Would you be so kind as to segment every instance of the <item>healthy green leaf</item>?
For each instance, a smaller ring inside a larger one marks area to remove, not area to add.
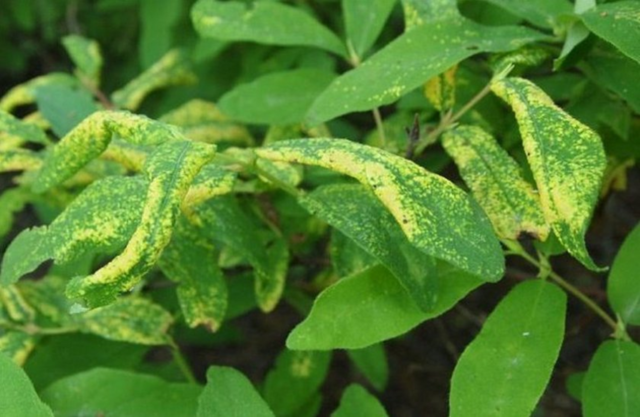
[[[373,395],[367,392],[367,390],[356,384],[351,384],[346,389],[343,394],[339,407],[330,415],[333,417],[358,417],[362,416],[373,417],[384,417],[388,416],[384,408]]]
[[[477,275],[486,281],[496,281],[501,278],[504,269],[502,253],[498,242],[485,215],[467,195],[444,178],[429,172],[406,159],[375,148],[340,139],[308,139],[304,140],[283,141],[255,151],[261,157],[281,161],[321,166],[353,177],[372,190],[395,218],[412,244],[431,256],[445,260],[458,268]]]
[[[364,62],[361,66],[348,72],[337,78],[316,100],[309,110],[307,117],[310,122],[317,124],[347,113],[368,110],[390,103],[461,61],[480,52],[502,52],[512,50],[534,41],[544,39],[544,35],[534,31],[520,27],[485,27],[464,18],[457,18],[440,21],[434,24],[422,25],[405,33]]]
[[[23,121],[0,109],[0,142],[12,140],[23,142],[29,142],[43,144],[50,144],[49,140],[43,131],[35,125]]]
[[[438,316],[448,310],[468,293],[480,285],[481,281],[470,275],[443,265],[438,271],[438,284],[439,292],[435,308],[427,313],[419,309],[404,288],[388,270],[381,266],[375,266],[356,274],[343,278],[323,291],[316,299],[309,316],[292,331],[287,339],[288,349],[304,350],[360,349],[405,333],[424,321]]]
[[[213,332],[219,328],[226,311],[228,293],[226,283],[214,257],[215,247],[211,242],[203,237],[198,227],[188,222],[185,218],[181,218],[177,223],[168,246],[164,249],[160,262],[160,267],[165,275],[178,283],[177,294],[179,303],[186,322],[191,328],[201,325]]]
[[[77,277],[71,280],[67,287],[67,295],[71,298],[78,298],[83,300],[91,307],[106,305],[114,300],[120,292],[127,291],[137,284],[158,260],[164,247],[169,243],[173,226],[179,213],[181,204],[191,183],[202,167],[214,157],[215,147],[204,143],[179,140],[168,142],[157,147],[147,161],[144,170],[149,182],[144,205],[138,226],[125,248],[116,258],[88,277]]]
[[[62,43],[73,61],[75,65],[80,79],[89,82],[92,86],[97,87],[100,83],[100,75],[103,63],[99,45],[96,41],[77,35],[69,35],[62,38]]]
[[[362,349],[348,350],[347,354],[357,367],[360,372],[367,378],[374,388],[381,392],[385,390],[389,377],[389,370],[386,352],[382,343],[378,343]]]
[[[505,297],[487,319],[476,339],[465,349],[456,366],[451,383],[450,416],[530,416],[549,380],[563,340],[566,305],[566,294],[554,285],[541,280],[522,282]]]
[[[640,63],[640,4],[636,1],[622,1],[614,3],[601,4],[594,8],[590,9],[581,15],[583,21],[588,28],[594,33],[603,39],[612,44],[627,56]]]
[[[340,55],[345,55],[344,47],[337,36],[311,16],[298,8],[277,2],[263,1],[248,5],[238,1],[223,2],[212,0],[198,0],[192,8],[191,17],[196,30],[201,36],[230,41],[250,41],[266,44],[291,46],[295,45],[312,46],[328,50]]]
[[[363,57],[368,50],[372,47],[383,28],[397,0],[372,0],[365,2],[358,0],[342,0],[342,5],[348,46],[350,54],[355,56],[358,60]]]
[[[275,367],[266,375],[263,391],[264,399],[277,416],[294,416],[298,415],[297,411],[305,405],[313,396],[325,380],[331,358],[331,352],[297,351],[285,350],[276,359]]]
[[[418,249],[409,242],[399,225],[378,200],[372,192],[357,184],[338,184],[319,187],[314,191],[301,197],[299,201],[309,212],[319,217],[349,237],[391,271],[421,309],[428,311],[435,305],[437,292],[436,261]]]
[[[520,167],[498,143],[494,138],[479,127],[471,126],[461,126],[444,133],[442,143],[446,151],[454,160],[459,168],[461,175],[492,222],[498,236],[507,239],[516,240],[523,233],[527,233],[545,241],[549,233],[549,227],[543,216],[538,195],[530,184],[523,179]]]
[[[162,7],[158,7],[158,3],[153,0],[140,0],[140,20],[141,26],[138,46],[139,58],[143,68],[149,68],[169,50],[174,40],[176,26],[179,22],[183,12],[183,7],[184,3],[180,0],[166,0],[162,2]]]
[[[617,340],[611,340],[603,343],[598,349],[592,360],[583,383],[582,396],[584,417],[614,416],[629,417],[635,416],[640,408],[640,398],[637,394],[640,390],[640,346],[632,342]]]
[[[485,0],[491,3],[501,7],[507,10],[517,16],[527,20],[537,26],[545,28],[553,28],[556,24],[556,19],[560,16],[573,13],[572,4],[566,0],[531,0],[527,1],[513,0]]]
[[[232,368],[213,366],[207,372],[207,383],[198,400],[197,417],[219,416],[232,417],[274,417],[274,414],[249,381],[244,375]]]
[[[640,325],[640,281],[638,278],[638,268],[637,257],[640,250],[640,226],[636,226],[626,239],[615,257],[608,280],[607,293],[610,303],[614,311],[619,314],[621,319],[627,324]]]
[[[42,399],[50,405],[56,415],[63,416],[94,415],[117,416],[138,416],[151,415],[161,417],[193,417],[196,413],[196,401],[202,390],[201,386],[182,383],[169,383],[157,377],[120,370],[101,368],[96,368],[58,380],[41,392]]]
[[[121,298],[107,306],[98,308],[75,316],[75,320],[79,327],[80,331],[97,335],[110,340],[149,345],[158,345],[167,344],[168,340],[166,333],[173,320],[170,314],[160,306],[142,298],[130,297]]]
[[[326,70],[314,68],[300,68],[292,70],[273,73],[263,76],[247,84],[240,85],[223,96],[219,102],[220,109],[227,115],[235,120],[248,123],[265,124],[292,124],[302,122],[309,108],[315,99],[322,93],[335,77],[334,73]]]
[[[68,86],[52,84],[37,87],[34,91],[35,98],[40,112],[51,125],[52,129],[57,136],[62,138],[64,136],[90,115],[99,110],[99,108],[88,91],[73,88]]]
[[[145,98],[152,92],[156,90],[171,86],[186,85],[193,84],[197,81],[197,77],[192,71],[188,55],[185,51],[175,49],[168,52],[156,63],[144,72],[111,95],[112,101],[120,108],[131,110],[137,109]]]
[[[555,105],[551,99],[538,87],[529,81],[519,78],[506,78],[492,83],[492,90],[512,107],[519,125],[525,151],[539,191],[542,208],[545,218],[558,238],[571,254],[587,267],[593,270],[599,270],[588,254],[584,241],[584,237],[593,209],[598,198],[602,178],[606,164],[605,154],[600,137],[588,127],[573,118]]]
[[[0,408],[5,415],[15,417],[27,417],[54,416],[50,408],[39,399],[29,379],[22,369],[12,361],[9,357],[0,352]]]
[[[405,30],[409,30],[427,23],[432,23],[439,20],[454,19],[460,16],[457,6],[457,0],[432,0],[428,1],[420,0],[402,0],[405,24]]]

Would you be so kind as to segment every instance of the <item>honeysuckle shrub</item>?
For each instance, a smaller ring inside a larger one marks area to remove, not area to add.
[[[540,400],[551,379],[565,337],[568,297],[606,331],[595,345],[589,367],[568,377],[567,390],[580,402],[584,416],[631,416],[640,411],[640,352],[634,327],[640,325],[640,281],[636,275],[640,228],[633,228],[611,264],[593,256],[584,240],[599,202],[625,189],[627,170],[635,164],[640,132],[640,2],[456,0],[191,1],[103,0],[95,5],[99,20],[83,2],[53,2],[46,6],[11,0],[0,31],[35,36],[38,21],[67,18],[65,30],[50,23],[42,47],[59,41],[73,69],[46,72],[6,89],[0,100],[0,169],[7,184],[0,193],[0,232],[4,249],[0,272],[0,404],[3,415],[312,416],[331,412],[336,416],[384,416],[395,408],[379,399],[390,377],[384,341],[404,337],[419,325],[452,309],[471,292],[507,277],[506,257],[525,267],[526,275],[508,288],[456,362],[447,400],[450,416],[511,416],[546,415]],[[256,309],[267,315],[287,303],[301,315],[269,371],[256,386],[240,370],[214,363],[199,381],[185,352],[195,337],[225,343],[238,317]],[[344,350],[364,378],[347,386],[337,407],[329,408],[321,393],[335,350]],[[576,281],[589,270],[606,286],[605,299],[593,299]],[[19,57],[10,69],[18,72],[35,55],[3,40],[0,45]],[[138,45],[136,56],[117,55],[123,66],[109,64],[118,43]],[[173,358],[163,365],[142,360],[163,347]],[[567,267],[562,274],[555,269],[559,255]]]

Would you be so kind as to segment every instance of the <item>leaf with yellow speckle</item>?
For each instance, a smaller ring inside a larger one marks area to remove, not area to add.
[[[410,161],[382,150],[346,140],[322,138],[279,142],[255,151],[260,157],[273,160],[321,166],[355,178],[373,192],[391,213],[413,245],[431,256],[444,260],[487,281],[497,281],[502,277],[504,269],[504,259],[499,243],[485,214],[469,196],[446,179],[430,172]]]
[[[17,187],[16,188],[12,188],[5,191],[0,195],[0,205],[3,209],[0,212],[0,239],[7,235],[11,229],[14,223],[14,219],[16,214],[22,211],[25,206],[30,202],[32,195],[25,187]]]
[[[272,45],[283,45],[290,46],[297,45],[318,47],[345,56],[345,48],[339,38],[332,32],[307,13],[290,5],[274,2],[256,2],[250,5],[237,1],[224,2],[212,0],[199,0],[194,5],[191,11],[191,18],[197,32],[203,37],[232,41],[249,41]]]
[[[435,306],[437,293],[436,263],[433,258],[418,249],[410,243],[398,224],[372,192],[357,184],[338,184],[320,187],[299,199],[301,205],[311,212],[342,232],[389,269],[404,287],[415,303],[424,311],[428,311]]]
[[[160,268],[167,277],[178,283],[177,294],[179,303],[186,322],[192,328],[201,325],[210,331],[216,331],[220,326],[226,312],[228,293],[226,283],[222,273],[217,264],[214,244],[203,237],[198,227],[190,223],[183,217],[177,223],[168,246],[164,250],[159,262]]]
[[[0,111],[10,112],[17,107],[34,103],[35,99],[35,88],[47,85],[58,85],[72,87],[76,87],[80,84],[77,79],[71,75],[64,73],[54,73],[56,72],[37,77],[25,83],[17,85],[7,92],[0,100]]]
[[[259,233],[260,221],[243,210],[232,196],[223,196],[207,201],[194,209],[196,221],[201,224],[203,233],[209,238],[223,243],[239,253],[253,266],[255,273],[255,286],[256,298],[261,309],[266,312],[273,310],[280,299],[284,286],[288,263],[288,251],[286,245],[280,239],[271,244],[270,253],[265,247],[264,241]]]
[[[145,98],[152,92],[159,89],[171,86],[186,85],[193,84],[197,81],[197,77],[192,70],[188,54],[184,50],[175,49],[168,52],[156,63],[144,72],[111,95],[112,101],[120,108],[131,110],[137,109]]]
[[[431,23],[438,20],[456,18],[460,16],[457,6],[457,0],[431,0],[427,1],[421,0],[402,0],[405,24],[405,30],[409,30],[427,23]]]
[[[164,248],[169,242],[172,230],[180,210],[181,205],[191,183],[202,167],[214,157],[215,147],[204,143],[178,140],[165,143],[157,147],[146,162],[144,173],[148,180],[148,187],[139,224],[124,250],[113,260],[89,277],[77,277],[68,282],[67,295],[71,298],[80,298],[93,308],[113,302],[119,293],[130,290],[155,264]]]
[[[348,113],[369,110],[395,101],[405,94],[420,86],[428,80],[469,57],[482,52],[503,52],[516,49],[528,43],[547,38],[539,32],[521,27],[507,26],[493,27],[483,26],[463,18],[453,18],[415,27],[397,38],[359,66],[335,79],[332,83],[315,101],[307,114],[307,120],[311,123],[320,123]]]
[[[71,301],[65,297],[64,290],[68,279],[57,276],[49,275],[44,278],[37,280],[22,280],[17,285],[22,295],[29,305],[33,307],[37,314],[37,319],[36,323],[45,322],[49,325],[52,323],[63,326],[68,325],[72,320],[72,316],[69,315],[69,311],[72,305]]]
[[[236,173],[227,170],[213,164],[209,164],[202,167],[201,171],[195,177],[183,201],[182,206],[183,211],[190,213],[193,209],[193,207],[205,201],[214,197],[226,194],[231,193],[236,182]]]
[[[525,151],[538,188],[543,212],[546,220],[560,241],[574,257],[591,270],[598,270],[587,251],[584,239],[591,215],[598,198],[602,179],[606,165],[606,160],[602,142],[598,134],[560,109],[539,87],[529,81],[519,78],[506,78],[492,83],[492,90],[512,107],[519,125]]]
[[[49,144],[50,142],[44,132],[34,124],[26,123],[19,119],[4,111],[0,110],[0,142],[8,140],[16,140],[27,142],[42,144]]]
[[[0,172],[17,171],[33,171],[39,169],[42,165],[42,158],[36,153],[27,149],[15,149],[13,150],[0,151]]]
[[[0,303],[12,321],[24,323],[31,323],[35,317],[35,311],[26,301],[18,289],[15,285],[8,285],[10,286],[0,287]]]
[[[89,83],[96,88],[100,83],[100,75],[103,62],[99,46],[97,42],[93,40],[77,35],[69,35],[62,38],[62,43],[76,66],[76,72],[80,79]]]
[[[263,173],[269,175],[267,176],[258,174],[263,181],[270,183],[272,182],[270,178],[278,181],[279,183],[288,185],[294,187],[300,184],[303,178],[303,174],[300,168],[284,162],[273,161],[266,159],[258,158],[256,161],[256,167]]]
[[[457,64],[442,73],[428,80],[424,87],[425,96],[434,107],[442,113],[444,113],[452,109],[455,102],[455,75],[457,68]]]
[[[147,345],[160,345],[168,343],[167,331],[173,320],[172,316],[160,306],[142,298],[124,297],[107,306],[102,307],[74,316],[80,331],[93,334],[112,340]]]
[[[44,164],[36,179],[33,187],[34,191],[39,192],[45,191],[69,178],[92,160],[96,158],[106,150],[114,136],[118,137],[136,145],[156,145],[166,141],[177,140],[183,140],[183,137],[177,128],[155,121],[144,116],[136,115],[122,111],[100,111],[93,114],[85,119],[65,136],[61,140],[47,155]]]
[[[494,138],[479,127],[471,126],[461,126],[444,133],[442,143],[446,151],[454,160],[460,171],[461,175],[492,222],[497,235],[501,238],[515,240],[523,233],[533,235],[543,242],[549,234],[549,226],[545,221],[537,193],[530,184],[523,179],[520,167],[497,142]]]
[[[18,365],[23,366],[29,355],[36,345],[38,338],[35,336],[19,331],[14,331],[11,330],[5,331],[0,336],[0,354],[3,354],[9,357]]]
[[[331,352],[309,351],[291,351],[286,349],[279,354],[274,367],[267,375],[264,382],[263,397],[277,416],[294,416],[312,397],[323,383],[326,376],[331,358]]]
[[[253,145],[254,141],[249,131],[242,125],[231,121],[228,116],[222,113],[217,106],[213,103],[198,99],[194,99],[175,109],[159,118],[159,121],[169,124],[181,127],[184,135],[189,139],[208,143],[224,143],[240,145]]]

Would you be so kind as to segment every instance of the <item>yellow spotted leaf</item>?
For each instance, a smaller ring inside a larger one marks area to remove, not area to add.
[[[40,156],[34,152],[26,149],[15,149],[13,150],[0,151],[0,172],[17,171],[33,171],[39,169],[42,165],[42,160]]]
[[[430,79],[424,86],[424,92],[425,96],[434,107],[441,112],[446,112],[453,108],[455,101],[455,76],[457,68],[457,64],[444,72]]]
[[[21,322],[25,323],[32,322],[35,316],[35,312],[31,306],[26,301],[18,289],[13,285],[0,288],[0,304],[11,319],[16,322]]]
[[[37,77],[25,83],[17,85],[8,91],[0,100],[0,110],[10,112],[17,107],[34,103],[35,101],[35,89],[38,87],[48,85],[71,86],[78,86],[79,82],[76,78],[69,74],[63,73],[52,73]]]
[[[598,269],[588,254],[584,239],[592,212],[597,201],[606,164],[606,159],[601,139],[595,132],[560,109],[539,87],[527,80],[519,78],[505,78],[493,82],[491,89],[512,107],[519,125],[525,151],[538,188],[543,212],[546,219],[560,241],[572,255],[587,267],[594,270]]]
[[[19,331],[8,330],[0,335],[0,353],[5,355],[12,359],[14,363],[23,366],[29,355],[35,347],[38,340],[37,336],[32,335]]]
[[[489,221],[479,207],[468,195],[444,178],[428,171],[408,160],[379,149],[341,139],[322,138],[279,142],[268,147],[255,150],[259,157],[273,160],[320,166],[353,177],[370,189],[392,214],[412,244],[428,254],[448,262],[487,281],[498,281],[504,272],[504,260],[500,246]]]
[[[472,191],[473,195],[487,214],[500,238],[515,240],[523,233],[532,235],[543,241],[548,237],[550,227],[545,221],[537,193],[529,183],[523,179],[520,167],[497,142],[492,136],[479,127],[471,126],[461,126],[444,133],[442,143],[446,151],[454,160],[463,178]]]
[[[50,142],[46,135],[40,128],[33,124],[25,122],[0,109],[0,143],[7,141],[21,142],[30,142],[42,144],[47,144]]]

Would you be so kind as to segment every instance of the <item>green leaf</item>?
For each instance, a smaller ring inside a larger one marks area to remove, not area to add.
[[[266,376],[263,389],[264,399],[277,416],[296,416],[298,411],[316,394],[326,377],[331,357],[331,352],[307,351],[292,351],[285,349],[280,354],[276,360],[275,366]]]
[[[173,320],[170,314],[160,306],[141,298],[130,297],[121,298],[107,306],[94,309],[76,316],[75,320],[79,327],[80,331],[100,336],[110,340],[147,345],[160,345],[168,343],[167,331]]]
[[[69,35],[62,38],[62,43],[73,61],[75,65],[80,79],[88,81],[92,86],[97,87],[100,83],[100,77],[103,61],[98,43],[96,41],[77,35]]]
[[[29,417],[54,416],[50,408],[39,399],[30,380],[21,368],[12,361],[9,357],[0,352],[0,408],[5,415],[15,417]]]
[[[573,13],[572,4],[566,0],[531,0],[527,1],[513,0],[485,0],[491,3],[501,7],[507,10],[517,16],[527,20],[537,26],[545,28],[553,28],[556,24],[556,20],[559,16]]]
[[[424,87],[424,94],[425,96],[433,106],[436,109],[442,113],[445,113],[453,108],[455,101],[455,89],[456,83],[455,76],[457,69],[457,65],[454,66],[427,81]]]
[[[458,268],[479,276],[488,281],[496,281],[501,278],[504,268],[502,251],[486,216],[466,194],[443,177],[433,174],[406,159],[375,148],[340,139],[309,139],[303,140],[283,141],[255,151],[261,157],[274,160],[321,166],[354,177],[373,192],[393,215],[411,243],[429,255],[449,262]]]
[[[202,390],[201,386],[182,383],[169,383],[157,377],[120,370],[101,368],[94,369],[67,377],[56,381],[41,392],[42,399],[50,405],[56,415],[65,416],[90,415],[137,416],[151,415],[161,417],[193,417],[196,412],[196,401]]]
[[[254,141],[246,127],[240,124],[233,122],[225,115],[224,116],[215,104],[202,100],[194,99],[166,114],[161,117],[159,121],[169,124],[181,127],[184,135],[189,139],[208,143],[227,143],[239,145],[253,145]]]
[[[11,358],[12,361],[18,365],[22,366],[38,342],[38,337],[19,331],[8,330],[3,332],[0,336],[0,355],[4,354],[7,357]]]
[[[403,95],[420,86],[429,79],[443,72],[466,58],[481,52],[502,52],[511,50],[546,37],[537,32],[520,27],[485,27],[464,18],[457,18],[441,21],[433,25],[422,25],[403,34],[363,63],[362,65],[338,77],[316,100],[309,111],[307,117],[310,122],[320,123],[348,113],[369,110],[395,101]]]
[[[17,107],[24,105],[32,104],[35,100],[35,90],[40,87],[48,85],[54,85],[70,87],[78,87],[79,83],[76,77],[65,73],[57,73],[53,72],[33,79],[10,89],[0,100],[0,111],[10,112]]]
[[[309,108],[313,102],[335,77],[333,73],[322,69],[310,68],[301,68],[292,70],[273,73],[263,76],[247,84],[240,85],[223,96],[219,102],[220,109],[232,119],[247,123],[283,125],[302,122]]]
[[[292,331],[287,339],[288,349],[304,350],[360,349],[405,333],[426,320],[438,316],[448,310],[467,294],[482,283],[477,278],[446,266],[439,267],[438,276],[438,284],[439,292],[435,308],[427,313],[419,309],[404,288],[388,270],[381,266],[376,266],[340,280],[323,291],[316,299],[309,316]]]
[[[432,23],[439,20],[454,19],[460,16],[457,6],[457,0],[430,0],[426,1],[422,0],[402,0],[405,24],[405,30],[409,30],[427,23]]]
[[[35,311],[25,300],[21,293],[15,285],[12,285],[4,287],[0,287],[0,304],[4,309],[12,321],[23,323],[31,323],[35,317]]]
[[[17,142],[28,142],[48,145],[50,142],[45,133],[40,128],[33,124],[27,123],[19,119],[4,111],[0,110],[0,142],[13,140]]]
[[[574,119],[554,104],[552,100],[538,87],[529,81],[519,78],[506,78],[492,83],[492,90],[512,107],[519,125],[525,151],[537,185],[545,218],[560,241],[574,257],[589,269],[598,270],[588,253],[585,245],[584,238],[593,209],[597,201],[606,162],[605,154],[600,137],[587,126]]]
[[[640,398],[637,394],[640,390],[640,346],[632,342],[617,340],[611,340],[603,343],[598,349],[592,360],[583,383],[582,397],[584,417],[621,416],[630,417],[636,415],[640,407]]]
[[[640,225],[637,225],[627,237],[618,252],[612,266],[608,280],[607,292],[608,298],[613,309],[626,324],[640,325],[640,281],[637,274],[637,257],[640,250]]]
[[[566,380],[566,389],[570,396],[576,400],[582,403],[582,390],[584,379],[586,375],[586,372],[576,372],[569,375]]]
[[[13,226],[16,215],[22,211],[26,205],[30,202],[32,195],[28,190],[22,187],[15,187],[17,188],[12,188],[5,191],[0,195],[0,207],[4,207],[0,212],[0,240],[10,232]]]
[[[248,5],[238,1],[223,2],[212,0],[198,0],[192,8],[191,17],[196,30],[202,37],[233,41],[250,41],[265,44],[290,46],[295,45],[319,47],[340,55],[345,55],[344,47],[338,37],[314,18],[299,8],[276,2],[264,1],[258,2]]]
[[[188,222],[185,218],[181,218],[177,224],[169,244],[164,250],[160,262],[160,267],[165,275],[179,284],[176,292],[185,321],[191,327],[202,325],[210,331],[216,331],[220,326],[226,311],[228,294],[226,283],[214,257],[215,247],[209,240],[204,238],[198,227]]]
[[[183,2],[180,0],[166,0],[162,3],[162,7],[158,7],[158,3],[153,0],[140,0],[140,20],[141,24],[138,48],[140,60],[142,67],[146,69],[151,66],[169,50],[174,41],[175,26],[179,22],[183,12]]]
[[[299,201],[309,212],[319,217],[349,237],[391,271],[421,309],[428,311],[435,305],[437,292],[436,264],[435,260],[411,244],[396,221],[376,198],[372,192],[357,184],[339,184],[319,187],[311,193],[301,197]]]
[[[332,266],[337,276],[341,278],[363,270],[376,264],[376,259],[363,249],[351,239],[346,236],[334,227],[331,231],[331,238],[329,250],[330,253]]]
[[[135,177],[109,177],[92,184],[81,193],[50,226],[23,230],[11,243],[5,252],[0,273],[0,284],[8,285],[16,281],[22,276],[34,270],[47,259],[53,259],[60,264],[69,263],[85,254],[93,252],[105,252],[125,244],[133,233],[140,219],[143,205],[146,183]]]
[[[636,1],[622,1],[613,3],[602,4],[585,12],[581,16],[584,23],[595,34],[615,46],[623,53],[634,60],[640,63],[640,4]]]
[[[386,386],[389,378],[389,369],[386,354],[383,343],[377,343],[365,348],[347,351],[349,358],[354,362],[358,369],[369,381],[376,390],[383,392]]]
[[[154,265],[160,257],[162,251],[169,242],[174,224],[180,211],[180,206],[194,178],[203,166],[213,158],[215,151],[214,146],[197,142],[180,140],[168,142],[157,147],[146,162],[144,172],[149,181],[144,205],[138,226],[124,250],[110,262],[88,277],[77,277],[71,280],[67,287],[67,296],[84,300],[91,307],[95,307],[105,305],[115,300],[119,293],[132,289]]]
[[[351,384],[345,390],[341,399],[339,407],[330,415],[333,417],[358,417],[362,416],[373,417],[384,417],[388,416],[384,408],[375,397],[368,393],[366,389],[356,384]]]
[[[542,213],[539,197],[531,185],[523,179],[520,167],[498,143],[494,138],[479,127],[471,126],[461,126],[454,129],[446,131],[442,138],[442,143],[446,151],[454,160],[460,171],[461,175],[492,222],[497,235],[502,238],[516,240],[524,232],[545,241],[550,231]]]
[[[452,377],[450,398],[451,416],[529,416],[533,411],[549,380],[563,340],[566,308],[566,294],[554,285],[541,280],[522,282],[509,292],[487,319],[476,339],[465,349],[457,364]]]
[[[187,53],[182,50],[175,49],[168,52],[159,60],[147,70],[121,88],[114,92],[111,96],[112,101],[120,108],[131,110],[137,109],[145,98],[153,91],[171,86],[187,85],[194,84],[198,79],[191,69],[191,65]]]
[[[198,400],[197,417],[219,416],[232,417],[274,417],[274,414],[245,376],[233,368],[212,366],[207,372],[207,383]]]
[[[37,87],[34,91],[35,97],[39,110],[44,117],[51,125],[52,129],[57,136],[62,138],[64,136],[86,118],[99,109],[92,97],[87,91],[73,88],[68,86],[51,84]]]
[[[354,54],[358,59],[363,57],[368,50],[373,46],[394,7],[396,0],[372,0],[365,2],[358,0],[342,0],[342,5],[348,46],[350,50],[350,54]]]
[[[117,369],[130,369],[141,363],[149,348],[145,346],[110,341],[99,337],[87,334],[76,333],[59,335],[41,340],[25,365],[25,369],[31,378],[36,389],[40,390],[61,378],[98,367],[105,367]]]

